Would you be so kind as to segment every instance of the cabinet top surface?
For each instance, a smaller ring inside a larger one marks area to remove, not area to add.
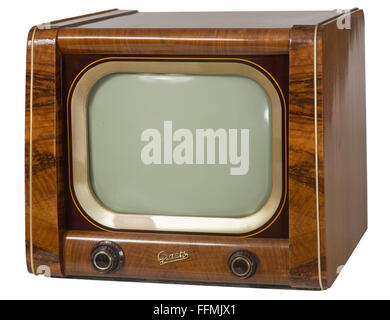
[[[205,28],[209,29],[218,28],[232,28],[230,29],[251,28],[259,29],[268,28],[290,28],[295,25],[313,25],[338,16],[343,12],[342,10],[320,11],[280,11],[258,12],[143,12],[120,10],[113,10],[108,13],[88,15],[88,18],[75,18],[54,22],[53,21],[52,26],[71,28],[92,29],[168,29],[180,28],[187,29],[193,28],[198,29]],[[71,23],[74,21],[78,21],[78,23]]]

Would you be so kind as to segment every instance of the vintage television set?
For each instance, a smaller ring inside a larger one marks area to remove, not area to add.
[[[265,12],[142,13],[136,11],[112,10],[33,26],[28,36],[26,86],[26,254],[29,273],[62,277],[136,280],[323,289],[330,287],[367,228],[365,106],[364,18],[361,9],[344,11]]]

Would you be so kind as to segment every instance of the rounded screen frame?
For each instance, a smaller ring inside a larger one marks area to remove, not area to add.
[[[130,230],[184,232],[235,234],[243,234],[256,230],[269,223],[271,218],[279,215],[286,200],[283,166],[286,162],[283,158],[283,149],[286,141],[283,141],[283,124],[285,124],[282,107],[286,107],[282,92],[262,71],[240,61],[235,62],[219,61],[140,61],[131,59],[107,60],[90,68],[73,82],[68,96],[68,113],[70,108],[71,115],[68,114],[68,144],[68,150],[71,146],[72,151],[69,155],[69,182],[71,197],[78,210],[87,220],[91,222],[112,230]],[[102,78],[113,73],[195,74],[216,75],[239,75],[252,79],[265,89],[271,101],[272,119],[272,187],[270,196],[264,205],[257,211],[249,216],[234,218],[155,215],[116,212],[105,207],[96,197],[90,184],[89,177],[88,132],[88,101],[89,93],[97,82]]]

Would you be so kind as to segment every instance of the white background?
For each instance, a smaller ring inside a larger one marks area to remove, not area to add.
[[[81,0],[52,1],[35,0],[31,1],[3,1],[1,7],[0,90],[1,94],[0,133],[0,290],[0,298],[77,299],[215,299],[333,299],[390,298],[390,261],[389,238],[390,232],[389,137],[390,119],[389,84],[389,15],[386,1],[292,1],[245,1],[209,1],[115,1],[104,2]],[[367,111],[368,139],[368,179],[369,229],[331,289],[322,292],[286,290],[218,287],[206,286],[61,279],[33,276],[27,272],[25,261],[24,228],[24,116],[25,94],[25,61],[27,33],[31,26],[45,22],[108,9],[136,9],[140,11],[221,11],[347,9],[358,7],[365,10],[366,31]]]

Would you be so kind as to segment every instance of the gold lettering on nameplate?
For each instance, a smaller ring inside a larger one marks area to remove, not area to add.
[[[159,262],[160,265],[163,265],[174,262],[188,259],[189,255],[185,250],[181,250],[181,251],[173,253],[169,253],[165,251],[160,251],[157,256],[157,258]]]

